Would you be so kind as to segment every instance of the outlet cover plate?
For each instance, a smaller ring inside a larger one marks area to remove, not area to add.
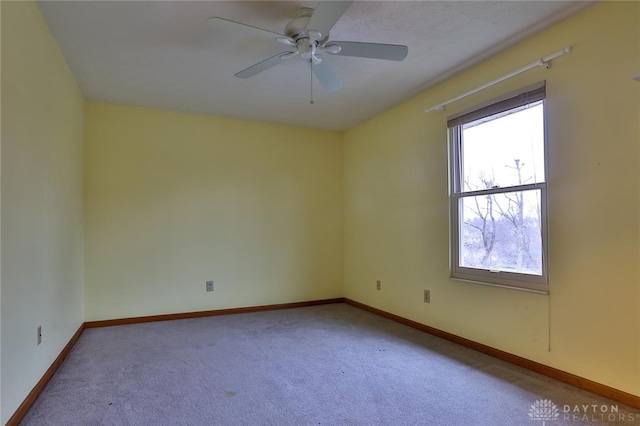
[[[213,292],[214,290],[214,281],[206,281],[206,291],[209,292]]]

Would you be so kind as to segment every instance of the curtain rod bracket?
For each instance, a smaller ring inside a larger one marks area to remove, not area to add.
[[[546,69],[550,69],[550,61],[545,61],[544,58],[540,58],[538,61],[537,65],[545,67]]]
[[[478,87],[425,110],[426,113],[435,110],[444,111],[446,106],[449,104],[466,97],[484,89],[521,73],[537,66],[543,66],[548,70],[551,66],[551,60],[568,53],[572,51],[572,46],[568,45],[561,50],[539,59],[531,64],[527,65],[498,78],[490,82],[484,84]]]

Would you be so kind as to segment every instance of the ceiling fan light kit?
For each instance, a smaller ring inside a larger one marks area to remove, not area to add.
[[[283,61],[299,56],[309,63],[312,72],[326,91],[333,92],[342,88],[341,82],[326,59],[328,55],[345,56],[398,61],[404,60],[409,52],[407,46],[401,45],[344,41],[329,41],[329,32],[352,3],[351,1],[319,1],[315,9],[307,8],[299,9],[292,20],[287,23],[284,29],[284,34],[277,33],[219,17],[208,18],[207,23],[215,27],[222,27],[242,31],[248,34],[268,38],[295,50],[287,50],[238,72],[234,75],[239,78],[248,78],[277,65]]]

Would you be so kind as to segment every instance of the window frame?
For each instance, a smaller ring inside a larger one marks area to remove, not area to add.
[[[548,265],[548,220],[547,197],[548,166],[547,133],[547,115],[545,81],[475,107],[449,118],[448,123],[450,186],[450,278],[455,280],[545,294],[549,294]],[[540,192],[540,218],[542,269],[541,275],[483,269],[460,266],[461,240],[461,210],[462,200],[469,197],[534,190]],[[462,162],[462,125],[528,105],[541,101],[543,106],[543,163],[545,180],[537,183],[491,188],[469,191],[463,191]]]

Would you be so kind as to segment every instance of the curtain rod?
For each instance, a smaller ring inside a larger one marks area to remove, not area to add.
[[[543,66],[548,69],[550,65],[551,60],[568,53],[572,51],[572,46],[567,46],[559,51],[539,59],[531,64],[527,65],[480,86],[448,100],[425,110],[425,112],[429,112],[435,110],[443,111],[447,105],[484,89],[514,76],[537,66]]]

